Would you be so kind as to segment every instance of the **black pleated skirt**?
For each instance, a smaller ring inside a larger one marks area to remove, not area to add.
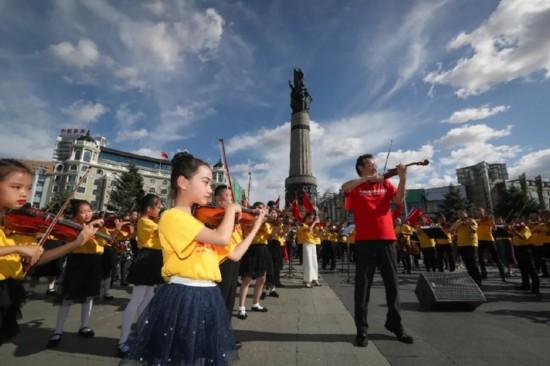
[[[134,285],[138,285],[153,286],[165,283],[161,275],[161,271],[163,264],[162,250],[156,249],[149,249],[145,248],[139,250],[130,267],[127,278],[127,282]]]

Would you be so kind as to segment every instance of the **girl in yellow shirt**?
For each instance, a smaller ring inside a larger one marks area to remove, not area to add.
[[[60,257],[86,242],[94,235],[97,230],[86,224],[76,240],[45,252],[42,247],[30,244],[23,245],[12,238],[0,226],[0,345],[4,342],[9,340],[19,333],[19,328],[16,319],[21,317],[20,309],[25,297],[25,292],[19,281],[23,278],[24,274],[22,263],[22,258],[28,258],[31,266],[44,264]],[[28,199],[32,186],[32,172],[23,164],[16,160],[10,159],[0,159],[0,220],[7,209],[20,209]]]
[[[102,270],[102,256],[107,241],[95,237],[87,241],[84,245],[73,250],[67,257],[62,286],[62,302],[58,309],[55,331],[47,343],[47,348],[54,348],[60,343],[64,325],[73,302],[81,302],[81,317],[80,326],[77,334],[84,338],[92,338],[95,334],[89,325],[93,304],[93,299],[100,294]],[[80,224],[89,223],[94,226],[103,226],[103,219],[92,220],[93,212],[90,203],[84,200],[72,199],[71,204],[72,220]],[[121,223],[117,222],[118,227],[112,234],[115,238],[121,227]],[[105,228],[101,227],[100,231],[105,234],[109,234]]]
[[[128,351],[128,346],[126,343],[131,330],[131,326],[136,317],[139,317],[153,296],[156,286],[164,283],[161,272],[163,261],[157,223],[161,207],[161,198],[154,194],[147,194],[139,201],[138,205],[141,216],[137,223],[137,231],[136,235],[138,250],[136,257],[133,261],[128,274],[127,281],[134,285],[131,298],[123,314],[121,330],[121,335],[117,352],[120,356],[124,356]]]
[[[164,211],[159,222],[159,235],[163,258],[163,265],[161,273],[167,283],[159,287],[151,301],[138,320],[135,336],[130,337],[128,358],[138,363],[149,364],[193,365],[198,364],[224,365],[237,357],[233,335],[230,327],[226,308],[220,291],[215,284],[221,280],[219,264],[228,252],[218,250],[230,243],[236,215],[240,209],[238,205],[228,204],[222,221],[216,229],[209,228],[192,216],[192,205],[206,205],[211,195],[212,172],[208,164],[186,152],[175,154],[172,162],[171,185],[175,199],[174,203],[175,207]],[[240,245],[234,251],[243,250]]]

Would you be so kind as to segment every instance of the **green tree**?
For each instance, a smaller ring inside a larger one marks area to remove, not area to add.
[[[110,201],[107,205],[107,208],[115,212],[119,215],[123,215],[129,212],[133,208],[135,208],[135,203],[144,196],[143,183],[143,179],[134,165],[128,165],[128,171],[124,172],[118,177],[117,177],[113,183],[113,189],[110,196]]]
[[[497,215],[507,219],[517,216],[529,215],[531,213],[536,212],[541,209],[541,206],[534,200],[526,195],[520,188],[513,186],[506,188],[503,184],[498,188],[499,200],[495,210]]]
[[[444,215],[448,221],[454,221],[457,217],[456,212],[462,209],[469,210],[471,206],[468,200],[461,197],[459,190],[452,185],[449,185],[449,190],[444,196],[443,202],[439,205],[440,213]]]

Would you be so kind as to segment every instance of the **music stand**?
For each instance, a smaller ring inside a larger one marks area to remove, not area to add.
[[[493,231],[493,236],[496,238],[510,238],[512,237],[510,233],[506,230],[504,225],[496,225],[494,230]]]
[[[435,226],[421,226],[420,229],[431,239],[440,239],[447,240],[449,239],[447,235],[443,230],[442,228]]]

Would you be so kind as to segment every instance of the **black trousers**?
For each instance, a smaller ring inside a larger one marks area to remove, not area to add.
[[[282,268],[283,264],[283,257],[282,248],[278,240],[271,240],[268,244],[268,249],[270,252],[273,264],[273,273],[267,275],[267,287],[277,286],[281,284],[280,279],[280,272]]]
[[[303,254],[302,243],[297,243],[297,255],[299,259],[299,264],[302,265],[303,263]]]
[[[236,294],[236,290],[238,282],[239,268],[239,262],[235,262],[231,260],[227,259],[219,266],[221,274],[222,279],[218,286],[220,290],[226,306],[228,312],[228,316],[230,321],[235,302]]]
[[[388,310],[385,325],[390,331],[398,331],[402,330],[399,299],[395,242],[386,240],[367,241],[357,241],[355,245],[355,255],[356,265],[354,298],[355,302],[355,322],[358,334],[366,334],[368,326],[367,320],[368,306],[373,279],[376,268],[379,269],[384,283]]]
[[[330,269],[333,270],[336,268],[336,258],[337,254],[336,245],[334,242],[328,241],[323,241],[321,245],[322,246],[321,250],[322,256],[322,269],[326,269],[327,265],[331,264],[330,265]]]
[[[438,244],[440,245],[436,245],[437,254],[438,270],[441,272],[445,271],[444,270],[444,263],[445,255],[447,255],[447,259],[449,266],[449,271],[453,272],[454,270],[455,272],[455,264],[454,257],[451,244]]]
[[[478,246],[478,255],[482,278],[487,278],[487,273],[485,261],[485,253],[489,252],[493,261],[494,261],[498,268],[501,279],[505,279],[505,274],[504,269],[497,252],[495,242],[491,241],[479,241]]]
[[[534,291],[538,291],[539,287],[539,279],[533,261],[532,250],[531,246],[528,245],[524,246],[514,246],[514,250],[518,266],[520,270],[522,282],[522,286],[526,288],[530,288]]]
[[[477,284],[481,286],[481,280],[482,280],[480,271],[476,262],[476,247],[472,245],[470,246],[459,246],[458,249],[463,262],[466,268],[468,273]]]
[[[544,247],[542,246],[533,246],[533,253],[535,268],[536,272],[542,272],[542,275],[547,276],[549,275],[547,266],[546,262],[544,258]]]
[[[434,272],[436,271],[436,251],[435,247],[429,247],[427,248],[421,248],[424,264],[427,272],[431,271],[430,270]]]
[[[404,270],[405,272],[409,274],[411,273],[411,262],[410,247],[408,246],[403,246],[399,254],[398,253],[399,261],[403,264]]]

